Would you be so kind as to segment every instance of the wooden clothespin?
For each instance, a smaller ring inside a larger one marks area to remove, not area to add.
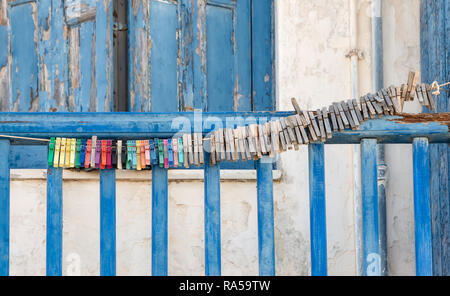
[[[341,132],[345,130],[345,126],[341,117],[339,109],[337,103],[333,103],[333,109],[335,113],[336,119],[339,129]]]
[[[404,103],[406,101],[408,85],[404,84],[403,83],[401,90],[401,108],[403,111]]]
[[[189,168],[189,153],[188,140],[188,136],[189,135],[185,134],[183,136],[183,154],[184,166],[185,168]]]
[[[297,123],[302,137],[303,143],[307,145],[308,143],[309,145],[310,140],[307,135],[304,125],[299,115],[297,114],[296,113],[295,118]]]
[[[334,107],[333,105],[330,105],[328,109],[331,119],[333,131],[336,132],[337,132],[339,128],[338,125],[335,112]]]
[[[369,117],[372,119],[376,118],[376,113],[377,115],[375,108],[374,108],[372,103],[369,97],[369,95],[367,95],[363,98],[365,98],[365,101],[369,111]]]
[[[392,115],[394,115],[394,104],[391,98],[390,92],[389,89],[388,89],[385,88],[381,90],[381,92],[384,97],[384,99],[389,109],[389,113]]]
[[[84,139],[81,140],[80,155],[79,162],[80,168],[83,168],[85,165],[86,149],[86,140]]]
[[[284,118],[280,118],[283,120],[285,128],[285,137],[286,139],[289,138],[289,141],[286,142],[294,145],[295,150],[298,150],[298,143],[294,131],[294,127],[291,127],[291,125],[289,120],[286,116],[286,118],[282,117]],[[287,133],[287,137],[286,135]],[[290,148],[292,148],[291,146]]]
[[[320,131],[321,137],[320,137],[322,142],[326,142],[326,134],[324,126],[323,119],[320,109],[316,110],[316,115],[318,122],[319,129]]]
[[[168,169],[169,167],[169,156],[168,145],[168,141],[169,140],[165,139],[163,141],[163,150],[164,164],[164,168]]]
[[[53,164],[54,160],[55,142],[55,138],[53,137],[51,137],[49,145],[48,160],[48,167],[51,167]]]
[[[79,169],[80,167],[80,160],[81,144],[81,139],[76,139],[75,156],[74,163],[75,161],[75,168]]]
[[[314,129],[314,131],[317,137],[321,137],[321,135],[320,130],[316,121],[316,120],[315,116],[316,117],[312,111],[310,111],[308,112],[310,119],[310,120]]]
[[[335,110],[338,110],[339,118],[341,119],[344,126],[344,128],[350,128],[350,124],[347,117],[346,116],[344,112],[343,106],[340,103],[336,102],[338,103],[333,103],[334,105]]]
[[[198,137],[199,153],[199,159],[200,165],[204,165],[205,164],[204,157],[204,150],[203,141],[203,137],[202,133],[198,133]]]
[[[412,90],[415,74],[413,71],[410,71],[409,74],[408,79],[406,92],[405,97],[405,101],[409,101],[411,99],[411,95],[410,94]]]
[[[242,127],[240,127],[238,126],[234,131],[234,135],[238,140],[238,146],[235,147],[239,147],[239,153],[241,156],[242,161],[246,161],[245,149],[244,140],[242,133]]]
[[[425,92],[427,95],[427,96],[429,103],[429,108],[431,111],[435,111],[436,109],[436,105],[431,93],[431,86],[429,84],[425,84]]]
[[[117,140],[117,147],[116,151],[117,157],[117,169],[121,170],[122,168],[123,170],[122,163],[122,140]]]
[[[266,147],[266,151],[270,156],[271,152],[271,148],[272,148],[270,141],[270,126],[269,122],[266,122],[266,123],[262,125],[263,131],[264,142]]]
[[[97,136],[92,136],[91,143],[91,152],[90,167],[92,168],[96,168],[95,159],[96,159],[97,143]]]
[[[107,140],[106,145],[107,145],[106,150],[106,165],[108,169],[112,169],[112,140]]]
[[[376,101],[375,96],[371,94],[369,94],[368,97],[373,107],[378,115],[382,115],[383,114],[383,110],[380,106]]]
[[[353,107],[357,116],[359,123],[362,124],[364,120],[361,111],[360,106],[357,101],[357,99],[352,99],[350,103],[349,101],[349,104],[353,104]]]
[[[365,97],[361,97],[360,99],[362,112],[363,118],[364,122],[365,121],[369,120],[369,114],[368,107],[366,102],[366,98]]]
[[[388,95],[389,95],[393,106],[394,112],[394,114],[401,114],[400,103],[397,98],[397,89],[395,86],[391,86],[389,89]]]
[[[353,121],[354,125],[353,127],[352,125],[352,129],[359,129],[360,124],[353,106],[352,100],[348,100],[347,104],[345,101],[344,104],[345,108],[347,109],[352,121]]]
[[[86,145],[86,153],[85,157],[84,166],[85,168],[89,168],[91,159],[92,147],[92,140],[90,139],[88,139]]]
[[[256,153],[256,148],[253,139],[250,127],[248,126],[246,126],[246,135],[249,148],[249,151],[252,156],[251,159],[253,159],[253,157]]]
[[[59,167],[63,168],[65,164],[66,145],[67,138],[61,138],[60,154],[59,161]]]
[[[240,143],[240,136],[239,138],[240,132],[239,127],[235,128],[237,129],[232,130],[234,139],[235,153],[234,157],[238,162],[240,159],[240,155],[243,151],[240,144],[244,145],[243,144],[242,140]],[[244,157],[245,159],[245,154]]]
[[[284,132],[281,125],[280,120],[275,121],[275,122],[277,126],[278,136],[280,140],[281,146],[281,151],[283,152],[287,150],[287,146],[286,141],[284,134]]]
[[[430,102],[428,98],[427,92],[427,88],[425,83],[424,83],[419,86],[420,96],[423,100],[423,105],[430,109],[431,111],[431,107]]]
[[[295,140],[293,141],[294,145],[294,149],[297,150],[299,149],[299,145],[303,144],[302,138],[301,135],[296,118],[294,117],[296,116],[289,116],[287,120],[288,123],[292,131],[293,129],[294,133]]]
[[[412,85],[410,92],[410,101],[413,101],[416,93],[416,87],[419,81],[420,73],[420,71],[415,71],[414,74]]]
[[[271,134],[271,136],[272,150],[275,157],[280,151],[279,143],[278,126],[275,120],[270,122],[271,126],[270,128]]]
[[[322,110],[322,114],[324,123],[325,131],[327,138],[330,139],[332,138],[332,132],[329,120],[329,115],[328,111],[326,107],[325,106]]]
[[[179,163],[178,156],[178,140],[177,138],[173,138],[172,140],[173,158],[173,166],[174,168],[178,168]]]
[[[299,106],[295,98],[292,98],[291,100],[297,115],[299,115],[304,127],[307,128],[311,137],[311,141],[317,141],[319,135],[316,134],[315,130],[312,125],[312,123],[310,119],[310,115],[306,111],[302,111]]]
[[[273,148],[271,137],[271,122],[266,122],[265,125],[265,133],[267,133],[267,136],[266,145],[268,145],[267,149],[269,153],[269,157],[273,158],[274,157],[274,153]]]
[[[266,145],[264,137],[264,131],[262,123],[257,125],[257,130],[258,138],[260,146],[260,150],[262,155],[266,155],[268,152],[266,148]]]
[[[215,136],[213,131],[210,136],[210,165],[212,166],[216,164],[216,155],[215,148],[216,150]]]
[[[384,115],[389,115],[389,109],[383,95],[382,95],[381,91],[378,91],[374,96],[376,101],[381,107],[383,111]]]
[[[241,129],[241,133],[244,145],[245,152],[247,160],[251,160],[252,158],[252,154],[250,149],[250,145],[248,135],[248,130],[246,126],[242,126]]]
[[[198,133],[193,133],[193,153],[194,164],[195,166],[199,166],[200,165],[199,160],[199,150],[198,137]]]
[[[283,117],[282,117],[277,121],[279,121],[281,128],[282,133],[284,137],[283,137],[286,144],[286,148],[289,150],[293,149],[292,144],[287,130],[287,126],[285,122]]]
[[[55,168],[59,167],[60,150],[61,148],[61,138],[57,137],[55,141],[55,148],[53,162],[53,167]]]
[[[70,168],[70,162],[71,144],[72,140],[71,138],[67,138],[65,148],[66,146],[65,161],[64,167],[66,168]]]
[[[172,143],[172,139],[168,139],[168,167],[171,168],[174,166],[174,156]]]

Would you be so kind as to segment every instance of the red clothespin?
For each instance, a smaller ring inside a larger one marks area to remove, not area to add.
[[[141,150],[141,154],[140,152],[141,158],[141,169],[145,169],[146,167],[146,163],[145,150],[146,152],[145,147],[145,141],[143,140],[139,141],[141,142],[140,148]]]
[[[92,139],[88,139],[87,142],[86,147],[86,151],[84,165],[85,168],[89,168],[91,156]]]
[[[144,143],[145,141],[145,162],[147,166],[150,166],[151,162],[150,161],[150,149],[149,140],[145,140]]]
[[[112,142],[111,140],[107,140],[107,158],[106,160],[107,168],[110,169],[112,168],[112,164],[111,151],[111,146]]]
[[[163,143],[164,143],[164,166],[165,168],[169,168],[168,153],[168,141],[166,138]]]
[[[101,140],[101,158],[100,169],[105,169],[106,163],[107,165],[106,156],[107,158],[106,151],[107,150],[106,147],[107,141],[105,140]]]

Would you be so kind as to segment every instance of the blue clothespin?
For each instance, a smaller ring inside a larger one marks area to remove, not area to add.
[[[80,159],[80,167],[83,168],[84,168],[85,161],[86,145],[86,141],[87,140],[83,139],[81,141]]]
[[[133,169],[137,169],[137,154],[136,145],[136,141],[131,141],[132,147],[131,146],[132,154],[132,167]]]
[[[168,139],[168,158],[169,166],[171,169],[174,165],[173,151],[172,144],[172,139]]]
[[[150,139],[150,154],[151,164],[154,165],[158,165],[158,160],[156,156],[155,141],[152,139]]]

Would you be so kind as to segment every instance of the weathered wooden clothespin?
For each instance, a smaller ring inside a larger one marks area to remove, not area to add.
[[[381,91],[378,91],[374,96],[376,101],[381,107],[383,111],[384,115],[389,115],[389,109],[383,95]]]
[[[433,98],[431,92],[431,86],[429,84],[425,84],[425,92],[426,92],[429,103],[429,108],[431,111],[435,111],[436,109],[436,103]]]
[[[365,121],[369,120],[369,112],[366,100],[366,97],[361,97],[360,99],[362,112],[363,118],[364,122]]]
[[[326,134],[324,125],[323,120],[323,118],[320,109],[316,110],[316,115],[318,122],[318,124],[321,136],[320,137],[322,142],[326,142]]]
[[[83,168],[85,165],[86,149],[86,140],[84,139],[81,140],[80,154],[80,158],[79,160],[80,164],[80,168]]]
[[[332,131],[329,119],[329,115],[328,111],[326,107],[325,106],[322,110],[322,114],[325,128],[325,132],[328,139],[331,139],[332,137]]]
[[[371,94],[369,94],[368,97],[370,101],[370,102],[378,115],[382,115],[383,114],[383,110],[380,106],[376,101],[375,96]]]
[[[106,154],[107,152],[106,162],[106,166],[108,169],[112,169],[112,140],[107,140],[107,144],[106,142],[107,147]]]
[[[266,148],[266,145],[264,137],[264,131],[262,123],[257,125],[257,130],[258,138],[260,146],[260,150],[262,155],[266,155],[268,152]]]
[[[289,119],[286,117],[282,117],[281,119],[283,120],[285,128],[285,137],[286,139],[289,138],[289,141],[286,142],[289,144],[294,145],[295,150],[298,150],[298,144],[294,131],[294,127],[291,127],[291,125]],[[290,149],[292,148],[291,146]]]
[[[271,148],[272,148],[270,141],[270,126],[269,122],[266,122],[266,123],[262,125],[263,131],[264,142],[266,146],[266,151],[270,156],[271,152]]]
[[[389,113],[390,115],[394,115],[394,104],[391,98],[390,91],[390,90],[385,88],[381,90],[381,92],[384,97],[384,99],[389,109]]]
[[[423,84],[419,85],[417,89],[419,101],[419,103],[421,98],[422,100],[422,105],[423,105],[430,109],[430,101],[428,100],[427,89],[426,91],[426,86],[423,82]]]
[[[53,165],[54,159],[55,143],[55,139],[53,136],[50,140],[49,146],[48,159],[48,167],[51,167]]]
[[[411,95],[410,94],[412,90],[415,74],[415,72],[411,71],[409,73],[408,79],[406,92],[405,97],[405,101],[409,101],[411,99]]]
[[[365,98],[365,102],[368,108],[369,112],[369,117],[372,119],[376,118],[376,113],[377,115],[375,108],[374,108],[370,99],[368,95],[367,95],[363,98]]]
[[[117,146],[116,150],[117,158],[117,169],[121,170],[122,168],[123,170],[122,161],[122,140],[117,140]]]
[[[410,101],[413,101],[416,93],[416,87],[419,81],[420,75],[420,71],[415,71],[414,74],[412,85],[410,93]]]
[[[168,139],[167,142],[168,140],[168,167],[170,168],[174,166],[174,156],[172,143],[172,139]]]
[[[336,118],[336,119],[339,129],[341,132],[345,130],[345,126],[341,117],[339,109],[337,103],[333,103],[333,108]]]
[[[400,103],[397,98],[397,89],[395,86],[391,86],[389,89],[388,95],[389,95],[393,106],[394,112],[394,114],[400,114],[401,112],[400,106],[399,102]]]
[[[164,164],[164,168],[168,169],[169,167],[169,156],[168,145],[168,141],[169,140],[165,139],[163,141],[163,150]]]
[[[59,161],[59,167],[63,168],[65,164],[66,145],[67,138],[61,138],[60,154]]]
[[[256,152],[256,147],[255,147],[251,131],[249,126],[246,126],[245,129],[246,129],[245,133],[247,138],[248,145],[250,154],[252,155],[251,159],[252,159]]]
[[[352,100],[348,100],[348,102],[344,102],[345,107],[350,115],[352,122],[353,120],[354,126],[352,126],[352,129],[359,129],[360,124],[353,106]]]
[[[96,168],[95,159],[96,159],[97,143],[97,136],[92,136],[91,143],[91,152],[90,167],[92,168]]]
[[[55,168],[59,167],[60,150],[61,146],[61,138],[57,137],[55,141],[55,146],[53,162],[53,167],[55,167]]]
[[[178,168],[179,164],[178,153],[178,140],[177,138],[173,138],[172,140],[173,158],[173,166],[174,168]]]
[[[240,157],[240,153],[241,151],[239,143],[239,131],[238,126],[237,128],[232,130],[232,134],[234,139],[234,148],[235,148],[233,156],[233,160],[235,161],[239,161]]]
[[[71,138],[67,138],[65,148],[66,146],[65,161],[64,167],[66,168],[68,168],[70,167],[70,163],[71,145],[72,140]]]
[[[403,84],[401,88],[401,98],[400,100],[401,108],[403,111],[404,103],[406,100],[408,86],[407,84]]]
[[[276,122],[277,121],[271,121],[270,124],[271,125],[270,128],[271,136],[272,150],[275,157],[280,151],[279,144],[278,126]]]
[[[339,113],[340,119],[341,119],[344,126],[344,128],[350,128],[350,124],[348,119],[345,113],[342,105],[338,102],[337,103],[333,103],[335,107],[335,109],[337,109]]]
[[[199,159],[200,165],[204,165],[205,163],[204,158],[204,154],[203,137],[202,133],[198,133],[198,138],[199,154]]]
[[[245,148],[244,141],[242,133],[242,127],[238,126],[234,131],[234,136],[238,138],[238,142],[239,152],[241,156],[242,161],[246,161]]]
[[[284,132],[281,125],[280,120],[275,121],[275,122],[277,126],[278,136],[280,140],[281,147],[280,152],[283,152],[287,150],[288,149],[287,147],[286,140],[284,134]]]
[[[353,107],[357,116],[359,123],[362,124],[364,120],[361,111],[360,106],[357,101],[357,99],[352,99],[350,103],[349,101],[349,104],[353,104]]]
[[[210,135],[210,165],[212,166],[216,164],[216,153],[215,151],[216,149],[215,136],[213,131]]]
[[[92,140],[90,139],[88,139],[86,145],[86,153],[85,157],[84,166],[85,168],[89,168],[91,159],[92,147]]]
[[[334,132],[337,132],[339,128],[338,125],[335,112],[334,107],[333,105],[330,105],[328,109],[332,124],[332,128]]]
[[[310,139],[308,137],[305,129],[304,124],[301,119],[299,115],[297,114],[296,113],[295,118],[297,123],[302,137],[303,143],[307,145],[308,143],[309,145]]]
[[[301,135],[296,118],[294,117],[296,116],[289,116],[287,120],[287,122],[289,125],[294,134],[294,138],[295,138],[293,142],[294,144],[294,149],[297,150],[299,149],[299,145],[300,145],[303,143]]]
[[[250,146],[248,138],[248,133],[247,135],[248,130],[246,126],[242,126],[241,129],[241,133],[244,145],[245,152],[247,160],[251,160],[252,158],[252,154],[250,150]]]
[[[292,98],[291,101],[297,114],[298,115],[299,115],[304,127],[309,129],[308,130],[311,138],[311,141],[317,141],[319,135],[317,135],[310,119],[310,115],[306,111],[302,111],[299,106],[295,98]]]
[[[75,168],[79,169],[80,167],[80,160],[81,144],[81,139],[76,139],[75,156],[75,160],[74,158],[75,164]]]
[[[193,133],[193,154],[194,164],[195,166],[199,166],[200,165],[199,160],[199,150],[198,137],[198,133]]]
[[[316,136],[317,136],[317,138],[321,137],[321,135],[320,130],[315,117],[316,117],[312,111],[309,111],[308,114]]]
[[[292,147],[292,143],[287,130],[287,126],[285,122],[283,117],[279,118],[279,120],[281,127],[282,133],[284,137],[283,137],[286,144],[286,148],[289,150],[290,150],[294,147]]]

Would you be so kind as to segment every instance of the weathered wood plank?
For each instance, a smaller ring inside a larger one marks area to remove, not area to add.
[[[5,276],[9,275],[10,242],[10,175],[9,156],[10,144],[9,140],[0,139],[0,276]]]
[[[324,155],[324,144],[311,144],[309,147],[309,181],[310,203],[310,225],[311,247],[311,274],[314,276],[327,276],[327,249],[326,226],[325,176]]]
[[[104,170],[100,170],[100,276],[116,276],[116,175],[114,170],[102,169]]]
[[[63,170],[62,168],[56,168],[50,167],[47,172],[47,220],[46,243],[46,276],[62,276],[62,268],[63,226],[63,199],[62,184],[63,180],[62,176]]]
[[[158,166],[153,166],[152,169],[152,276],[168,276],[168,263],[167,259],[168,251],[168,183],[167,169],[161,168]]]

